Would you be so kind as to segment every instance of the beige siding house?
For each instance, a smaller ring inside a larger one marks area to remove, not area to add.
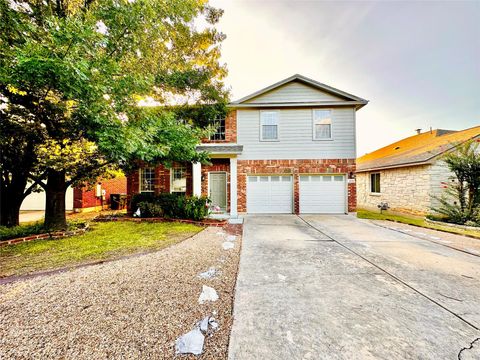
[[[461,131],[433,130],[404,139],[368,154],[357,159],[357,207],[365,209],[378,210],[378,204],[387,203],[391,211],[420,215],[428,214],[431,208],[438,205],[434,197],[442,193],[446,182],[450,181],[451,174],[441,159],[442,154],[471,139],[480,139],[480,126]]]

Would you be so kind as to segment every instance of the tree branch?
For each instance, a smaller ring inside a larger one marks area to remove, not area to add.
[[[110,161],[98,166],[93,166],[84,168],[84,172],[83,170],[82,173],[87,173],[94,170],[98,170],[106,166],[114,163],[114,161]],[[66,188],[71,185],[77,181],[82,177],[81,175],[77,175],[68,180],[65,184]]]
[[[30,194],[35,186],[39,185],[40,186],[45,190],[46,186],[47,185],[42,182],[43,181],[47,173],[46,170],[43,174],[38,177],[35,177],[31,175],[29,175],[29,178],[34,181],[27,189],[24,193],[23,195],[23,199],[24,198]]]

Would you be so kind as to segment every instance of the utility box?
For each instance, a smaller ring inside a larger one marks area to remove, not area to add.
[[[100,183],[99,182],[96,186],[95,191],[95,196],[97,197],[101,197],[102,195],[102,188]]]

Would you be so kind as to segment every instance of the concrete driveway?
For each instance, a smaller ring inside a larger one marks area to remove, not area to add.
[[[233,360],[254,359],[480,359],[480,306],[480,257],[358,219],[350,215],[328,216],[314,215],[302,216],[248,216],[245,221],[243,245],[234,308],[234,323],[230,341],[229,358]]]

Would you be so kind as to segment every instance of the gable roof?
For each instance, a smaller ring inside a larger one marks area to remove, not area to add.
[[[306,77],[300,74],[296,74],[289,77],[251,94],[240,99],[230,103],[230,107],[268,107],[277,106],[281,107],[294,106],[338,105],[353,105],[358,109],[362,107],[368,103],[368,100],[356,96]],[[257,102],[253,103],[248,101],[280,88],[292,82],[299,82],[315,89],[335,96],[339,98],[338,101],[305,101],[297,102],[293,101],[285,102]]]
[[[406,138],[365,155],[357,159],[357,172],[361,172],[384,169],[408,166],[420,165],[432,163],[437,157],[462,143],[474,138],[480,138],[480,126],[458,131],[437,129]]]

